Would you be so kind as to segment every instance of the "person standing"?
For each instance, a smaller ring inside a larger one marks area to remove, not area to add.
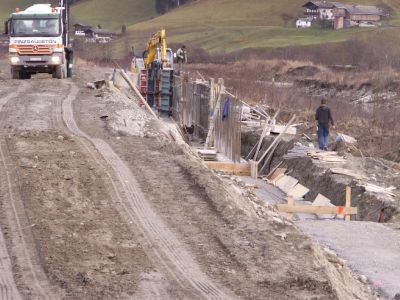
[[[66,46],[65,49],[65,55],[67,66],[67,78],[72,78],[73,59],[73,53],[72,44],[68,44],[67,48]]]
[[[186,47],[185,45],[181,45],[183,46],[179,48],[176,53],[177,57],[177,61],[179,65],[187,63],[187,56]]]
[[[321,104],[316,111],[316,116],[315,116],[318,126],[318,131],[317,129],[319,148],[322,150],[327,150],[328,145],[329,141],[329,135],[330,123],[334,128],[334,123],[331,111],[329,107],[328,108],[326,99],[322,99]]]

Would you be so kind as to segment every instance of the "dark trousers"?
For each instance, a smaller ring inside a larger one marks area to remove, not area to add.
[[[73,57],[68,57],[67,55],[66,61],[67,67],[66,65],[67,69],[67,78],[72,78],[73,61]]]
[[[318,141],[320,150],[326,150],[328,146],[329,142],[329,125],[325,124],[318,124],[318,133],[317,131],[318,137]]]

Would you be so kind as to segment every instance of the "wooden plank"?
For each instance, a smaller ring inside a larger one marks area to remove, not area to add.
[[[284,132],[285,128],[285,125],[272,125],[270,131],[273,133],[279,133],[277,134]],[[293,127],[291,126],[287,128],[285,132],[287,134],[294,135],[298,132],[297,131],[296,127]]]
[[[264,127],[258,143],[257,146],[257,148],[253,159],[256,161],[257,161],[257,157],[263,141],[269,130],[270,124],[267,122],[265,122],[265,126]]]
[[[220,89],[219,92],[216,104],[215,105],[211,120],[209,126],[209,128],[204,146],[205,150],[206,149],[210,146],[210,141],[212,138],[213,132],[214,134],[215,125],[220,108],[221,99],[225,88],[223,85],[223,81],[220,79],[218,84]]]
[[[285,168],[277,168],[272,174],[267,177],[268,180],[274,183],[280,178],[283,176],[287,169]]]
[[[351,188],[347,186],[346,189],[346,198],[345,207],[347,208],[351,207]],[[345,219],[346,221],[350,221],[350,216],[349,214],[345,214]]]
[[[286,175],[284,176],[275,182],[275,185],[278,187],[287,194],[291,191],[298,182],[298,180],[290,176],[286,176]]]
[[[293,197],[296,198],[303,198],[309,191],[310,190],[306,187],[298,183],[289,193],[288,195]]]
[[[121,69],[119,72],[128,84],[131,89],[135,92],[137,96],[144,105],[146,108],[155,119],[159,119],[157,115],[153,110],[148,104],[146,100],[141,94],[139,90],[137,88],[129,78],[127,74]]]
[[[240,176],[250,176],[250,164],[245,163],[239,164],[241,163],[235,163],[215,162],[205,162],[206,166],[211,169],[216,170],[223,171],[232,174]]]
[[[292,196],[289,196],[288,199],[288,207],[293,207],[294,205],[294,201]],[[293,214],[292,212],[288,212],[287,218],[290,220],[294,219],[293,218]]]
[[[299,213],[322,214],[341,215],[346,214],[355,215],[358,211],[356,207],[352,207],[334,206],[333,207],[327,206],[298,205],[294,206],[286,204],[279,204],[277,205],[276,206],[277,210],[281,212],[292,213]]]
[[[344,175],[356,178],[357,179],[363,179],[363,176],[354,172],[354,171],[342,168],[330,168],[330,170],[333,174],[337,174]]]
[[[314,201],[313,200],[312,206],[324,206],[335,207],[332,203],[331,205],[331,200],[321,194],[318,194]],[[333,218],[336,216],[333,214],[328,214],[323,217],[327,218]]]
[[[296,116],[295,113],[285,127],[285,130],[277,136],[273,142],[272,142],[268,148],[257,162],[258,165],[266,156],[269,152],[275,145],[275,144],[279,142],[283,135],[289,127],[295,120],[296,118]]]

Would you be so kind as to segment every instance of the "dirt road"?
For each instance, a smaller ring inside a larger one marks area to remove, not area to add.
[[[29,81],[3,80],[0,86],[0,147],[3,166],[1,170],[1,216],[0,261],[0,299],[198,299],[355,299],[367,299],[371,297],[365,286],[327,261],[311,242],[293,227],[260,212],[260,208],[243,197],[216,177],[199,162],[186,154],[163,133],[162,124],[151,120],[135,101],[119,91],[91,90],[85,87],[86,83],[105,70],[80,70],[74,81],[61,81],[38,75]]]

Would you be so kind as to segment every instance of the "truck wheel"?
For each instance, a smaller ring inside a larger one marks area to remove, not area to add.
[[[21,76],[20,72],[16,70],[12,69],[11,70],[12,79],[22,79]]]
[[[24,72],[22,73],[23,75],[23,79],[31,79],[31,73]]]
[[[65,71],[63,66],[57,66],[53,74],[53,78],[62,79],[66,78],[65,77]]]

